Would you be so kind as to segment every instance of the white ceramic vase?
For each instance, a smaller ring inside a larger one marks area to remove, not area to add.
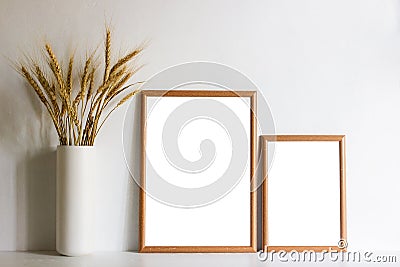
[[[76,256],[85,255],[92,252],[93,207],[93,190],[95,170],[95,148],[92,146],[57,146],[57,171],[56,212],[56,249],[60,254],[68,256]]]

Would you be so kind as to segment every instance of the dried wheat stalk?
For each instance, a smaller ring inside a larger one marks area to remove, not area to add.
[[[117,103],[114,107],[110,108],[108,106],[112,100],[116,98],[133,86],[141,85],[141,82],[134,83],[124,86],[130,79],[141,67],[132,67],[137,55],[143,51],[143,46],[135,49],[116,61],[113,66],[111,62],[111,31],[107,27],[105,36],[104,65],[104,71],[102,75],[102,82],[96,86],[96,76],[98,67],[95,62],[95,51],[87,56],[85,60],[82,73],[78,77],[80,82],[78,90],[74,90],[73,79],[74,55],[69,56],[68,67],[64,75],[60,64],[50,44],[45,44],[44,56],[47,62],[47,66],[41,66],[38,61],[31,59],[26,62],[22,62],[18,63],[17,71],[22,75],[35,92],[39,99],[45,106],[52,120],[58,134],[60,145],[85,145],[89,146],[94,145],[94,141],[100,130],[111,114],[114,111],[135,95],[138,91],[137,89],[126,94]],[[103,114],[106,110],[108,112],[104,117]],[[49,76],[45,73],[51,73]]]

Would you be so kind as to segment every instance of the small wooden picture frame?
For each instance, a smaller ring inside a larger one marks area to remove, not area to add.
[[[345,150],[345,135],[265,135],[261,136],[263,160],[263,201],[262,215],[263,227],[262,231],[263,235],[262,241],[264,251],[309,251],[319,252],[333,250],[346,250],[347,244],[346,219]],[[268,146],[275,145],[275,154],[271,155],[272,151]]]
[[[256,252],[256,192],[251,191],[251,181],[255,173],[256,147],[256,92],[252,91],[156,90],[146,90],[141,92],[141,127],[142,131],[141,158],[141,181],[139,215],[139,252],[145,253],[242,252]],[[190,123],[192,127],[187,127]]]

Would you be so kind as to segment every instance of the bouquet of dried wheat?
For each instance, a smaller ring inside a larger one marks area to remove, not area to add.
[[[111,113],[135,95],[139,89],[126,91],[133,86],[139,86],[142,82],[125,85],[128,81],[141,67],[134,64],[136,58],[143,50],[144,45],[134,49],[118,60],[112,65],[111,60],[111,32],[107,27],[105,38],[104,69],[101,73],[95,58],[96,50],[86,57],[82,72],[78,75],[79,81],[78,90],[74,90],[73,79],[74,55],[70,56],[67,70],[64,72],[50,45],[46,43],[43,53],[47,63],[43,66],[37,61],[30,58],[26,61],[17,63],[17,70],[26,80],[33,89],[46,108],[51,117],[59,137],[60,145],[92,146],[98,133]]]

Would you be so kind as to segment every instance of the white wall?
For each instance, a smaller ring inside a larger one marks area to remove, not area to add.
[[[347,135],[348,209],[348,236],[351,249],[400,249],[400,219],[398,207],[400,200],[400,179],[398,170],[400,142],[400,125],[397,118],[400,113],[400,1],[364,0],[347,0],[207,1],[179,1],[77,0],[63,1],[41,0],[34,1],[2,0],[0,4],[0,48],[4,57],[0,63],[0,250],[55,249],[55,169],[54,147],[57,141],[47,115],[31,92],[10,66],[6,58],[16,59],[24,51],[31,51],[45,39],[52,42],[62,56],[66,47],[72,49],[79,44],[78,52],[101,43],[105,19],[111,19],[114,29],[115,43],[127,48],[145,39],[151,39],[151,45],[145,52],[141,61],[148,64],[137,77],[142,80],[171,65],[196,60],[216,61],[234,67],[246,74],[259,86],[268,100],[275,117],[278,133],[342,133]],[[96,211],[97,250],[124,250],[137,248],[138,191],[129,175],[123,159],[121,137],[124,108],[113,116],[97,141],[101,157],[109,163],[99,167],[104,175],[98,177],[98,192],[101,196]]]

